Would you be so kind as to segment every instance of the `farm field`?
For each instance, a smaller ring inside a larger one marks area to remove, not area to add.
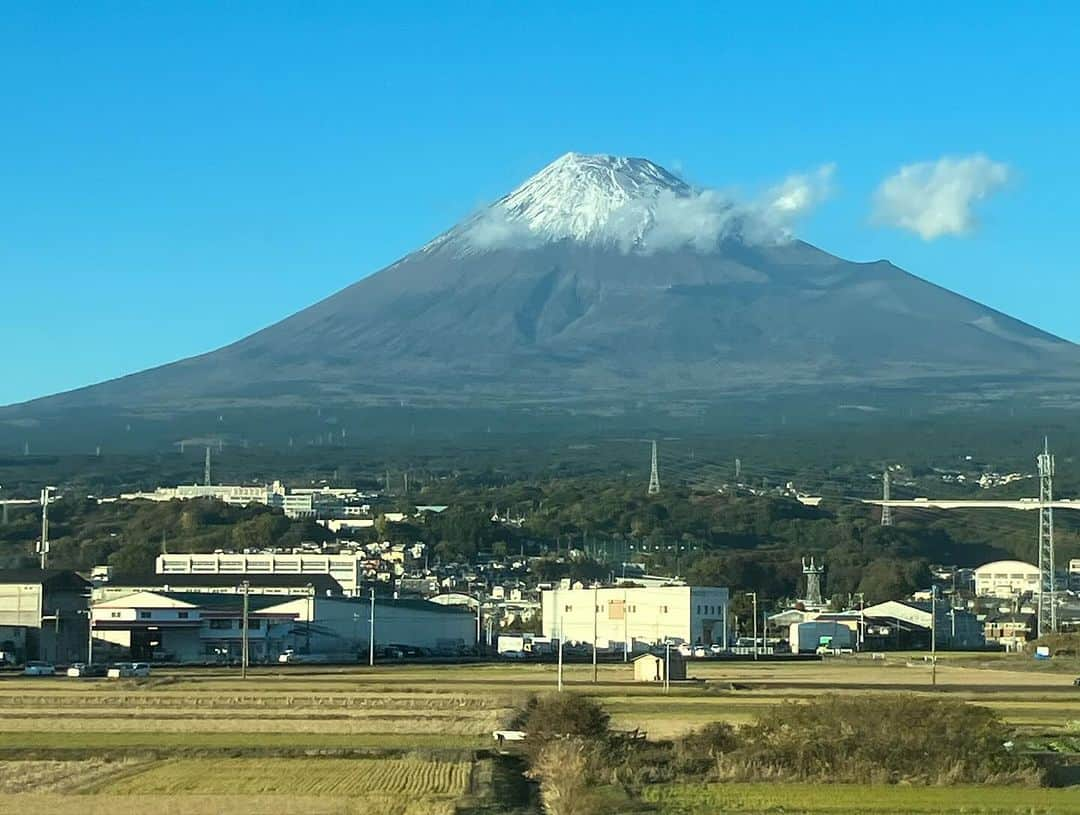
[[[656,806],[659,815],[713,815],[717,813],[784,813],[788,815],[860,815],[870,813],[916,815],[936,813],[961,813],[973,815],[1074,815],[1080,812],[1080,789],[1035,789],[1019,787],[941,787],[785,784],[712,784],[646,787],[643,798]]]
[[[442,761],[408,757],[404,758],[354,759],[330,758],[287,759],[283,758],[189,759],[157,763],[144,771],[130,774],[119,780],[106,780],[95,790],[107,794],[170,794],[246,795],[281,794],[353,796],[380,792],[421,796],[458,797],[468,789],[472,762],[464,761]]]
[[[492,731],[505,726],[530,695],[555,690],[555,666],[518,663],[497,665],[337,667],[298,666],[255,668],[247,681],[224,669],[156,670],[151,679],[114,681],[0,676],[0,792],[16,811],[100,813],[146,808],[160,815],[175,813],[383,813],[394,814],[474,812],[478,801],[493,801]],[[712,721],[748,722],[783,703],[811,699],[825,692],[869,694],[897,690],[944,695],[989,707],[1019,729],[1030,749],[1080,753],[1080,689],[1072,687],[1073,665],[1034,664],[1009,657],[950,655],[939,663],[937,688],[931,687],[929,667],[913,655],[889,655],[886,660],[852,659],[802,663],[706,662],[688,666],[695,681],[673,685],[667,695],[658,686],[634,683],[625,664],[602,664],[594,685],[591,665],[566,665],[567,688],[596,697],[612,715],[615,729],[640,729],[653,739],[676,736]],[[712,787],[647,788],[657,812],[687,814],[719,811],[856,812],[1080,812],[1080,791],[995,788],[991,796],[957,788],[922,790],[923,798],[906,788],[829,787],[830,795],[817,797],[795,785],[725,785],[723,801]],[[504,810],[536,814],[535,803],[522,799]]]

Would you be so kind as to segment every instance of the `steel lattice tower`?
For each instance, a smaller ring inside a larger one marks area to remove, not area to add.
[[[1053,523],[1053,478],[1055,466],[1054,458],[1048,451],[1048,441],[1044,439],[1044,450],[1037,458],[1040,483],[1039,510],[1039,554],[1040,588],[1038,607],[1038,636],[1041,637],[1056,630],[1055,581]]]
[[[881,526],[892,526],[891,506],[883,503],[881,513]],[[887,468],[883,474],[883,501],[890,501],[890,474]]]
[[[208,446],[205,451],[204,476],[204,486],[211,486],[211,448]]]
[[[806,579],[806,594],[805,603],[809,606],[823,606],[821,586],[821,577],[824,571],[824,566],[821,564],[816,564],[812,556],[808,565],[806,558],[802,559],[802,567],[803,573]]]
[[[651,469],[650,480],[648,488],[648,494],[653,495],[660,493],[660,484],[658,472],[658,450],[657,443],[654,439],[651,444],[652,449],[651,456]]]

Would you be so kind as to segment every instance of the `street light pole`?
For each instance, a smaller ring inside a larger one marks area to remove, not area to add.
[[[669,693],[670,685],[670,642],[665,642],[665,659],[664,682],[664,692],[665,694]]]
[[[593,631],[592,654],[593,683],[596,684],[598,680],[597,649],[598,625],[598,589],[594,584],[593,597]]]
[[[936,585],[932,585],[931,598],[931,646],[932,686],[936,686],[936,598],[937,596]]]
[[[481,651],[482,625],[481,620],[481,596],[478,590],[476,600],[477,604],[476,609],[476,652],[478,656]]]
[[[55,491],[57,487],[47,486],[41,490],[40,499],[42,510],[41,533],[41,540],[39,545],[40,563],[40,567],[43,572],[46,568],[47,564],[47,557],[49,550],[49,532],[48,509],[51,498],[51,493]]]
[[[373,587],[370,591],[370,607],[369,630],[369,667],[374,667],[375,647],[375,591]]]
[[[558,647],[557,670],[557,688],[558,692],[562,692],[563,688],[563,619],[561,610],[558,617]]]
[[[752,592],[745,593],[753,598],[753,627],[754,649],[753,653],[754,657],[754,660],[757,660],[759,655],[758,650],[758,596],[756,591]]]
[[[242,666],[242,678],[246,680],[249,661],[249,592],[250,584],[248,580],[243,580],[241,584],[243,596],[242,637],[242,652],[241,656]]]
[[[629,637],[629,630],[628,623],[629,609],[627,591],[624,588],[623,605],[624,635],[624,663],[629,663],[629,653],[631,649],[631,645]]]

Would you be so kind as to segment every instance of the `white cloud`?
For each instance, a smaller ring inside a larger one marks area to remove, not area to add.
[[[832,180],[836,167],[833,162],[822,166],[809,173],[789,175],[784,181],[767,191],[765,201],[767,209],[788,218],[795,218],[811,210],[827,199],[832,194]]]
[[[873,217],[876,222],[915,232],[926,241],[947,235],[962,235],[970,233],[977,224],[973,211],[974,205],[996,191],[1010,179],[1010,170],[1007,165],[994,161],[981,153],[965,157],[945,157],[933,162],[923,162],[903,166],[895,173],[883,181],[875,192]]]
[[[469,220],[467,230],[468,239],[473,249],[480,251],[505,247],[512,247],[521,249],[530,248],[539,244],[541,240],[540,236],[533,232],[525,223],[511,219],[506,211],[500,207],[494,206],[481,210]]]

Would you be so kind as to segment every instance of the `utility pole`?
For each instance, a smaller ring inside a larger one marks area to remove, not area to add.
[[[242,652],[241,656],[242,670],[242,678],[246,680],[249,663],[249,592],[250,584],[248,580],[242,580],[241,585],[243,600],[242,633]]]
[[[651,442],[651,467],[650,480],[648,488],[648,495],[654,495],[660,493],[660,484],[658,472],[658,449],[656,439]]]
[[[629,636],[629,628],[628,624],[629,610],[627,591],[624,588],[623,605],[624,635],[624,664],[629,662],[629,653],[632,647]]]
[[[314,611],[314,585],[309,583],[306,587],[307,591],[307,610],[305,624],[305,653],[310,655],[311,631],[311,623]]]
[[[891,499],[890,492],[890,473],[887,467],[883,473],[883,501],[887,502]],[[881,526],[892,526],[891,506],[883,502],[881,514]]]
[[[593,682],[595,685],[598,681],[597,647],[598,629],[598,587],[594,585],[593,592],[593,629],[592,658]]]
[[[57,488],[49,485],[41,489],[40,502],[42,509],[41,538],[37,550],[40,556],[40,567],[43,572],[47,567],[47,558],[50,548],[49,535],[48,509],[51,499],[51,495]]]
[[[745,593],[753,598],[753,627],[754,649],[754,660],[757,660],[759,655],[758,650],[758,596],[756,591],[752,592]]]
[[[670,688],[670,642],[665,641],[665,659],[664,682],[664,693],[668,695]]]
[[[370,589],[370,606],[369,629],[369,667],[374,667],[375,649],[375,588]]]
[[[857,595],[859,598],[859,610],[860,614],[859,619],[858,641],[859,651],[861,651],[865,642],[865,619],[864,612],[865,596],[863,592],[858,592]]]
[[[562,612],[560,609],[558,619],[558,646],[557,669],[557,689],[560,694],[563,690],[563,620]],[[561,603],[561,597],[558,597],[559,592],[556,592],[556,598]],[[557,608],[562,608],[561,604]]]
[[[482,628],[481,617],[482,612],[481,607],[482,605],[480,591],[477,592],[476,621],[476,646],[477,654],[479,655],[481,648],[481,632]]]
[[[932,585],[931,590],[931,654],[932,676],[932,686],[936,686],[936,611],[937,589],[936,585]]]

